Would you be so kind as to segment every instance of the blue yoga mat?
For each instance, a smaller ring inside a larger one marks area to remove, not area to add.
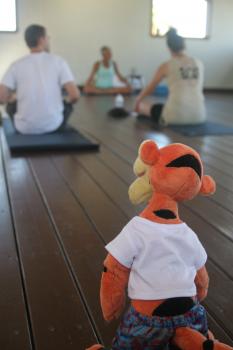
[[[99,146],[97,143],[94,143],[85,137],[78,131],[72,127],[68,127],[64,130],[46,134],[40,135],[26,135],[18,133],[15,128],[11,120],[12,119],[7,118],[2,121],[4,131],[8,145],[11,151],[15,152],[20,151],[37,151],[66,150],[76,150],[80,151],[89,150],[98,150]]]
[[[168,86],[164,84],[161,84],[159,85],[155,88],[154,95],[163,97],[167,97],[169,93],[169,91]]]
[[[216,135],[233,135],[233,127],[227,126],[226,125],[208,121],[202,124],[188,125],[170,125],[169,128],[176,132],[185,136],[195,136]]]

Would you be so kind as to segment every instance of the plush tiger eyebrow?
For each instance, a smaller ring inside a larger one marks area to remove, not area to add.
[[[168,167],[177,167],[175,168],[184,167],[189,167],[193,169],[197,174],[199,177],[200,178],[201,178],[202,168],[201,170],[201,165],[198,159],[194,156],[190,154],[187,154],[175,159],[165,166]]]

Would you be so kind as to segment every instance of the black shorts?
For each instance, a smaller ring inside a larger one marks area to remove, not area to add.
[[[159,124],[161,120],[162,114],[163,109],[164,105],[160,103],[156,104],[154,104],[151,108],[151,119],[155,122]]]

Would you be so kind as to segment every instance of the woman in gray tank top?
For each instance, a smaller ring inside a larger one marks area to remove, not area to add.
[[[204,71],[202,63],[198,60],[189,56],[184,52],[185,46],[184,39],[178,35],[175,29],[171,28],[168,32],[166,37],[168,47],[171,53],[171,59],[160,66],[151,82],[143,90],[136,99],[135,111],[141,115],[144,115],[152,118],[156,123],[163,124],[196,124],[204,122],[206,118],[203,89],[203,81]],[[156,87],[163,79],[167,79],[167,82],[169,90],[169,95],[165,105],[161,104],[153,104],[146,102],[142,102],[143,99],[154,91]]]

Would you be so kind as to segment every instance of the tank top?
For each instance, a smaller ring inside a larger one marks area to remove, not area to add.
[[[109,67],[105,67],[103,63],[101,62],[99,65],[99,67],[96,73],[95,80],[95,86],[98,88],[112,88],[113,86],[113,82],[115,74],[115,71],[113,62],[112,61],[109,63]]]
[[[203,65],[199,60],[186,56],[178,58],[172,58],[168,63],[168,71],[167,80],[169,91],[168,101],[165,104],[162,115],[165,124],[197,124],[205,121],[206,115],[204,101],[203,88],[204,70]]]

